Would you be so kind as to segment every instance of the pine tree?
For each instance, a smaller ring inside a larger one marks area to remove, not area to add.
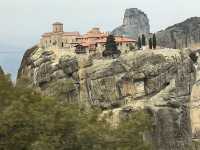
[[[146,44],[146,39],[144,34],[142,34],[142,46],[145,46]]]
[[[120,52],[122,51],[118,50],[116,40],[115,42],[115,37],[113,35],[109,35],[107,38],[106,45],[105,46],[105,50],[103,52],[103,56],[105,57],[109,56],[113,56],[113,57],[117,55],[120,55],[122,53]]]
[[[113,35],[109,35],[107,38],[106,45],[106,50],[113,51],[117,51],[117,45],[115,39]]]
[[[152,49],[153,47],[152,38],[149,38],[149,49]]]
[[[156,49],[157,45],[157,41],[155,33],[153,35],[153,49]]]
[[[138,38],[137,46],[138,44],[138,49],[141,49],[141,44],[142,46],[140,35]]]
[[[174,49],[177,49],[177,42],[175,38],[174,41]]]

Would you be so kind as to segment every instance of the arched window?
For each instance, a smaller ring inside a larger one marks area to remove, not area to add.
[[[64,47],[64,43],[62,41],[62,47]]]

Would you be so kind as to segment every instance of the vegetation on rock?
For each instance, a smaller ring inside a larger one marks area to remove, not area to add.
[[[199,56],[195,56],[197,55],[193,52],[189,55],[190,57],[194,63],[197,63],[198,57]]]
[[[130,51],[131,51],[135,50],[135,46],[132,44],[131,43],[129,47]]]
[[[0,74],[4,74],[3,70],[0,65]]]

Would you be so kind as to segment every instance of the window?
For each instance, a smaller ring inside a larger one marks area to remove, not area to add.
[[[64,43],[62,41],[62,47],[64,47]]]

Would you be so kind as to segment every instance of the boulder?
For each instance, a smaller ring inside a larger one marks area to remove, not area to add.
[[[60,58],[59,63],[65,74],[69,76],[72,76],[73,73],[78,71],[79,67],[78,66],[78,62],[76,58],[73,58],[69,56],[64,56]]]

